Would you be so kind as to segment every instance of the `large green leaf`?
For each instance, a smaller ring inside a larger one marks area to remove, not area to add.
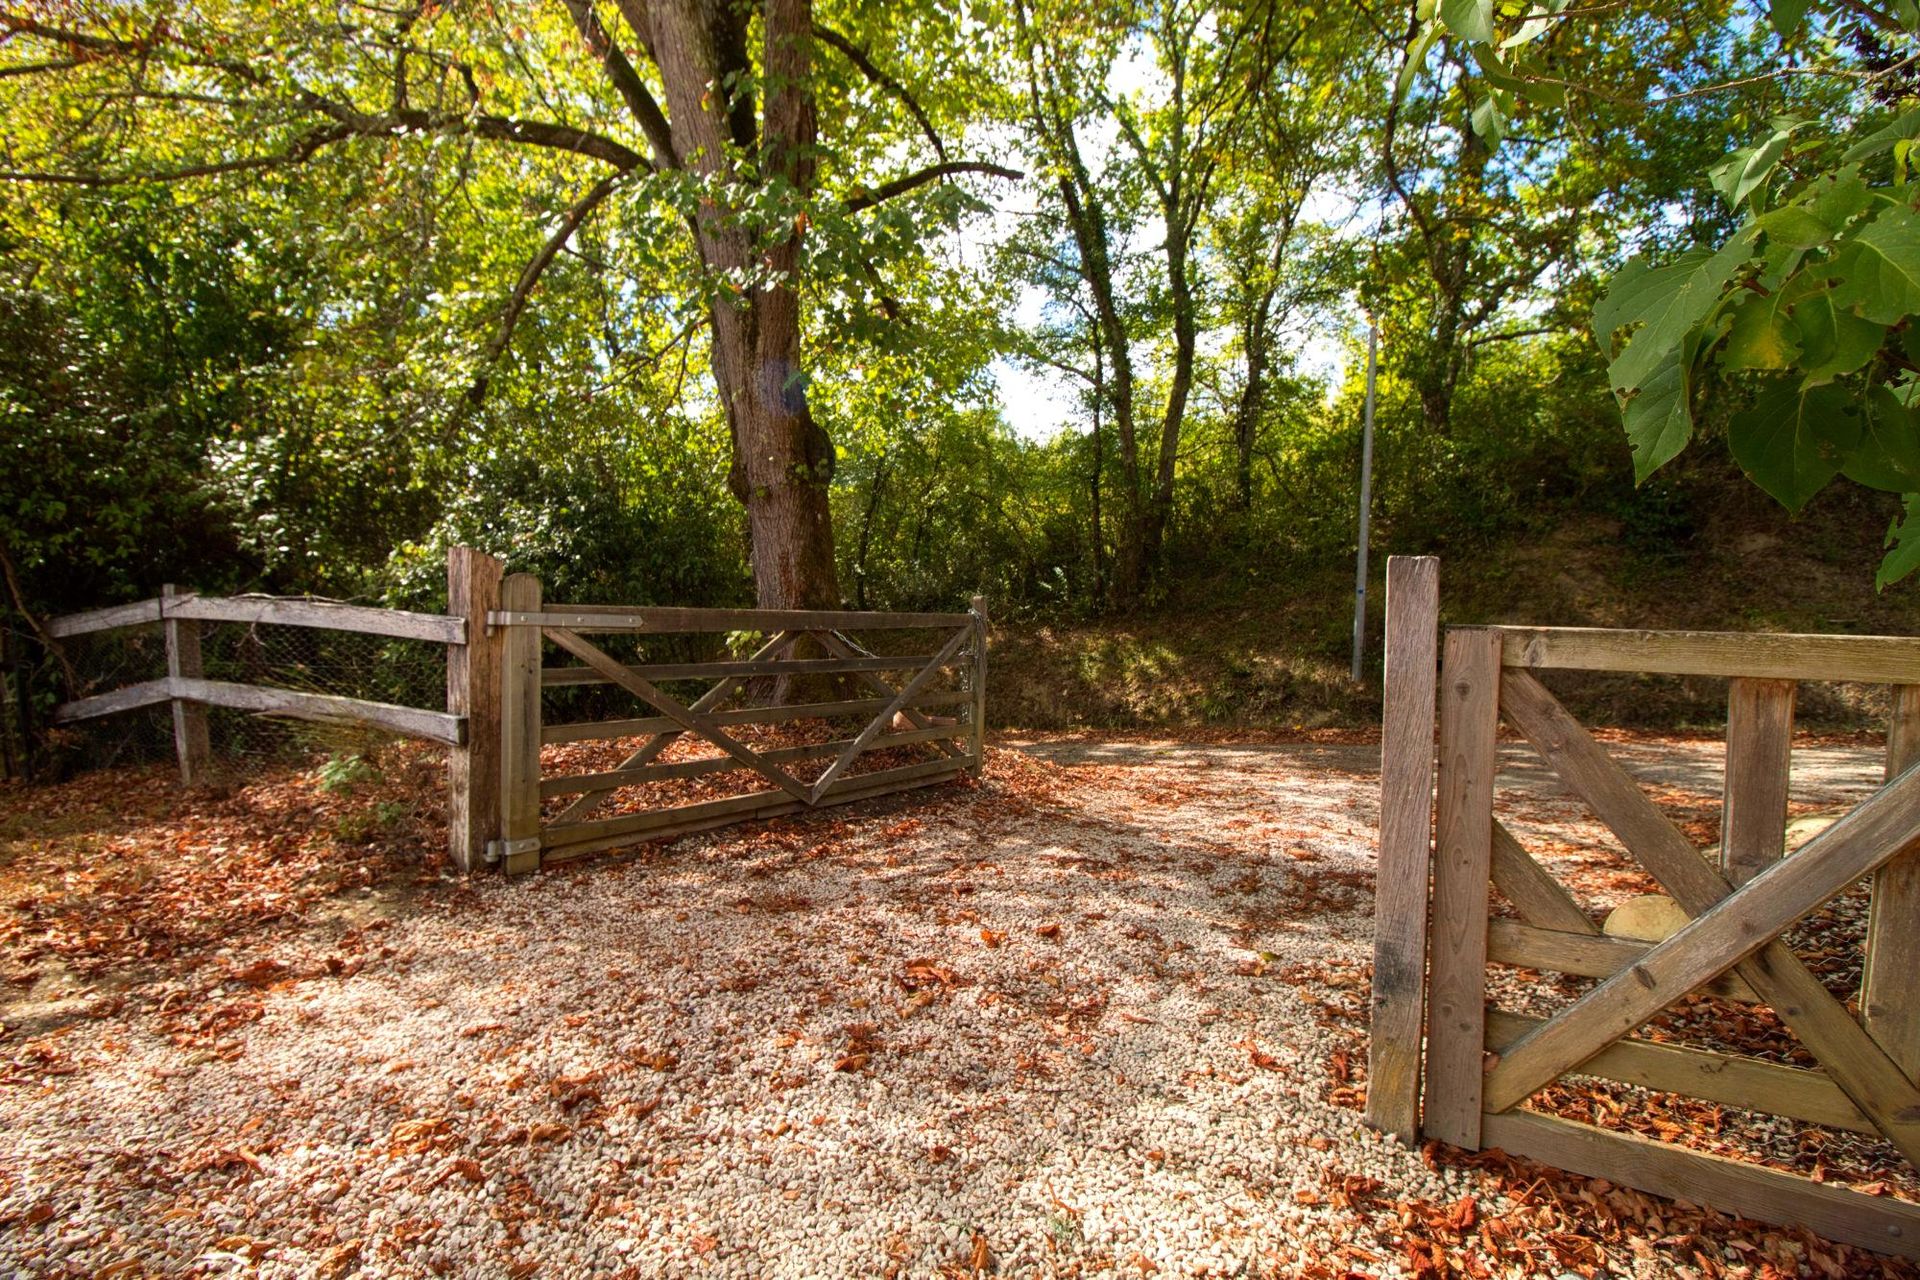
[[[1442,32],[1442,26],[1437,22],[1429,22],[1414,39],[1407,50],[1406,59],[1397,77],[1394,92],[1394,101],[1399,102],[1405,99],[1413,84],[1423,70],[1431,48]]]
[[[1618,356],[1609,364],[1609,381],[1616,391],[1629,391],[1642,385],[1715,306],[1727,284],[1750,258],[1756,231],[1751,223],[1735,233],[1719,250],[1695,248],[1663,268],[1622,270],[1595,311],[1596,327],[1604,334],[1603,343],[1621,328],[1640,325]]]
[[[1773,133],[1761,143],[1734,151],[1710,171],[1710,178],[1730,206],[1737,209],[1766,184],[1781,161],[1794,133],[1805,125],[1802,121],[1782,120],[1775,122]]]
[[[1729,441],[1734,456],[1751,480],[1791,510],[1797,511],[1839,472],[1845,455],[1857,446],[1862,430],[1859,414],[1843,391],[1831,386],[1803,388],[1790,378],[1776,378],[1757,396],[1752,406],[1733,416],[1729,424]]]
[[[1769,20],[1776,32],[1782,36],[1789,36],[1797,28],[1804,16],[1810,0],[1768,0],[1767,7]]]
[[[1902,493],[1920,491],[1920,423],[1913,410],[1902,404],[1889,388],[1883,385],[1873,388],[1867,399],[1861,439],[1846,460],[1843,471],[1847,478],[1869,487]]]
[[[1801,337],[1798,325],[1790,313],[1787,295],[1781,290],[1771,294],[1752,297],[1733,311],[1731,325],[1720,357],[1723,367],[1730,371],[1749,370],[1785,370],[1801,355]]]
[[[1890,526],[1886,541],[1889,550],[1876,576],[1876,586],[1880,591],[1920,569],[1920,493],[1905,495],[1904,516]]]
[[[1786,299],[1802,344],[1798,367],[1808,384],[1829,382],[1864,366],[1885,341],[1886,327],[1863,318],[1840,303],[1835,289],[1819,286],[1823,283],[1814,272],[1801,272],[1778,291]]]
[[[1889,124],[1847,150],[1842,157],[1843,162],[1852,164],[1891,149],[1900,142],[1912,140],[1920,136],[1920,109],[1912,109],[1902,114]]]
[[[1887,327],[1920,311],[1920,217],[1902,205],[1883,210],[1837,253],[1825,272],[1838,280],[1833,291],[1837,305],[1853,308],[1861,317]]]
[[[1756,219],[1757,228],[1767,236],[1769,243],[1799,249],[1812,248],[1823,244],[1832,237],[1838,228],[1825,221],[1806,205],[1796,203],[1783,205]]]
[[[1484,44],[1490,43],[1494,40],[1493,17],[1493,0],[1441,0],[1439,9],[1442,20],[1453,33],[1468,41]]]
[[[1690,440],[1693,430],[1690,377],[1691,359],[1684,349],[1675,349],[1667,361],[1633,393],[1621,396],[1623,423],[1632,452],[1636,483],[1644,482],[1654,471],[1678,454]]]

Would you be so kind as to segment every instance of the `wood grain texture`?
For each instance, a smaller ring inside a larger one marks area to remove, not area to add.
[[[220,598],[187,595],[176,600],[163,600],[163,612],[167,618],[327,629],[449,644],[465,643],[467,622],[464,618],[311,600],[262,597]]]
[[[1438,819],[1430,932],[1430,985],[1422,1133],[1466,1149],[1479,1148],[1484,1041],[1484,998],[1498,708],[1501,636],[1490,629],[1452,629],[1446,634],[1439,692]]]
[[[806,633],[830,653],[842,657],[875,657],[845,634],[835,631],[814,631]],[[882,705],[894,695],[895,689],[871,671],[854,671],[855,679],[882,697]],[[916,708],[928,705],[927,698],[919,698],[901,712],[917,728],[930,728],[933,723]],[[949,705],[974,705],[976,698],[971,690],[951,691],[957,695]],[[957,758],[967,754],[966,750],[952,744],[937,744],[937,750]]]
[[[457,545],[448,550],[448,616],[464,621],[465,643],[447,646],[447,712],[465,718],[468,726],[463,743],[449,751],[448,774],[449,855],[454,867],[467,874],[483,868],[487,843],[499,837],[501,764],[500,675],[504,635],[484,627],[485,614],[499,607],[503,565],[497,558]]]
[[[172,617],[181,595],[173,585],[162,587],[161,600],[169,684],[173,688],[172,723],[177,763],[183,784],[192,786],[204,779],[210,760],[210,745],[207,714],[204,705],[183,699],[180,690],[182,681],[197,680],[203,675],[200,627],[197,622]]]
[[[168,702],[173,698],[171,681],[167,678],[136,683],[103,693],[68,701],[55,707],[50,717],[53,723],[68,723]]]
[[[1600,746],[1531,675],[1509,668],[1502,679],[1502,709],[1562,777],[1696,921],[1733,891],[1727,881],[1672,824]],[[1773,1008],[1880,1131],[1913,1159],[1920,1150],[1920,1091],[1788,947],[1776,939],[1742,961],[1738,974]],[[1777,864],[1768,877],[1792,865],[1797,859]]]
[[[1908,684],[1920,684],[1920,637],[1614,630],[1610,629],[1502,627],[1504,663],[1511,668],[1598,670],[1708,676]]]
[[[465,719],[438,711],[283,689],[182,677],[168,681],[174,699],[203,707],[214,706],[321,722],[363,724],[406,737],[455,745],[464,737]]]
[[[1491,873],[1494,885],[1514,906],[1528,923],[1541,928],[1590,935],[1601,935],[1602,929],[1581,907],[1568,891],[1541,866],[1503,825],[1494,822]]]
[[[890,727],[894,717],[925,688],[947,662],[951,661],[974,634],[974,629],[970,626],[957,630],[937,654],[907,682],[821,775],[814,783],[809,794],[810,801],[817,803],[836,779]]]
[[[651,736],[649,740],[620,763],[615,773],[645,767],[685,732],[676,725]],[[612,782],[605,785],[588,788],[554,817],[556,823],[583,821],[611,792],[624,783]],[[732,697],[744,682],[743,677],[730,675],[722,679],[692,704],[690,709],[703,714],[710,712]],[[770,659],[790,648],[796,633],[781,629],[756,650],[747,661],[754,662]],[[543,787],[542,795],[549,794]]]
[[[746,630],[766,632],[777,630],[903,630],[968,626],[969,613],[933,613],[684,608],[633,606],[566,605],[552,607],[547,612],[505,609],[488,619],[491,625],[533,625],[582,632],[648,632],[666,634]]]
[[[741,764],[723,755],[665,764],[649,764],[587,774],[565,775],[542,779],[540,787],[542,798],[666,781],[687,779],[742,769]],[[778,764],[834,757],[854,742],[850,738],[815,744],[756,751],[765,762]],[[873,746],[880,750],[957,738],[969,732],[965,726],[938,726],[927,729],[884,734]],[[561,825],[568,820],[558,814],[549,825]]]
[[[1730,680],[1722,824],[1722,866],[1730,883],[1738,888],[1784,856],[1796,682],[1742,677]]]
[[[501,733],[500,838],[507,842],[536,841],[540,834],[539,784],[541,776],[542,713],[541,696],[542,635],[538,627],[518,626],[506,630],[501,651]],[[500,597],[502,610],[539,612],[543,588],[537,576],[521,573],[504,578]],[[511,875],[539,869],[541,852],[535,849],[507,854],[502,869]]]
[[[973,697],[970,707],[972,773],[977,780],[984,772],[984,746],[986,719],[989,620],[985,595],[972,596],[970,611],[973,619],[973,659],[971,679]]]
[[[1656,944],[1643,941],[1540,928],[1509,920],[1489,921],[1489,961],[1530,969],[1605,979],[1639,962]],[[1707,983],[1701,990],[1724,998],[1756,1003],[1760,997],[1736,975],[1723,975]]]
[[[1877,1136],[1874,1126],[1824,1073],[1751,1058],[1629,1038],[1614,1042],[1581,1066],[1578,1074]],[[1488,1013],[1488,1049],[1501,1053],[1542,1024],[1540,1019],[1491,1008]]]
[[[935,658],[932,653],[912,655],[842,658],[726,660],[678,663],[626,664],[625,671],[650,681],[734,678],[742,680],[762,676],[797,675],[835,675],[859,672],[918,671]],[[612,681],[603,672],[590,666],[543,668],[542,683],[547,687],[606,684]]]
[[[805,720],[870,715],[889,704],[891,689],[887,697],[734,709],[711,712],[709,717],[715,724],[782,724]],[[634,737],[679,730],[679,723],[663,715],[634,719],[559,723],[543,728],[543,741],[549,744],[566,742]],[[943,691],[916,697],[908,711],[938,709],[966,704],[972,698],[970,691]]]
[[[56,638],[61,638],[133,626],[157,624],[161,621],[161,601],[156,598],[121,605],[111,606],[48,619],[46,623],[47,633]]]
[[[1901,1257],[1920,1258],[1920,1206],[1812,1182],[1795,1175],[1556,1118],[1523,1112],[1484,1117],[1484,1141],[1511,1154],[1735,1215],[1778,1224],[1804,1227],[1825,1238]]]
[[[1410,1145],[1418,1138],[1421,1054],[1426,988],[1426,962],[1434,791],[1438,615],[1438,558],[1389,557],[1387,582],[1380,823],[1375,902],[1367,1115],[1368,1123]]]
[[[1920,851],[1902,856],[1879,871],[1872,882],[1864,976],[1861,1001],[1863,1022],[1874,1039],[1915,1083],[1920,1084],[1920,958]],[[1920,764],[1920,684],[1895,686],[1887,746],[1886,777],[1891,780]]]
[[[601,650],[566,628],[541,628],[546,637],[604,674],[615,684],[640,698],[683,729],[694,733],[711,742],[745,767],[753,770],[803,802],[808,799],[808,790],[784,771],[767,763],[754,752],[724,732],[713,719],[682,705],[643,678],[635,675]]]
[[[554,860],[685,834],[735,822],[786,816],[814,807],[775,789],[548,829],[543,838],[543,859]],[[941,783],[960,776],[966,769],[966,761],[946,758],[840,779],[818,807],[828,807]]]

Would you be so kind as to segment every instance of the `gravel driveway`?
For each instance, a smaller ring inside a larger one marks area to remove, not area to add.
[[[1377,748],[1069,741],[994,751],[988,781],[850,811],[712,834],[509,883],[496,877],[422,895],[396,917],[282,929],[219,956],[225,980],[196,994],[204,1035],[180,1036],[151,1002],[130,1001],[21,1045],[0,1095],[0,1273],[35,1275],[483,1276],[1389,1275],[1433,1273],[1424,1241],[1524,1238],[1489,1274],[1627,1271],[1667,1275],[1674,1251],[1615,1237],[1556,1246],[1498,1171],[1402,1150],[1360,1124]],[[1835,764],[1848,777],[1866,767],[1857,751]]]

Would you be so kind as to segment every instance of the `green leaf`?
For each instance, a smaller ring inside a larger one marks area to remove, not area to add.
[[[1708,172],[1712,183],[1732,208],[1740,208],[1755,193],[1762,189],[1780,163],[1795,131],[1803,127],[1805,122],[1789,120],[1775,121],[1775,132],[1764,141],[1751,147],[1738,149]]]
[[[1396,103],[1404,100],[1416,79],[1424,69],[1427,56],[1442,30],[1440,23],[1434,22],[1426,26],[1414,39],[1408,49],[1405,61],[1397,79],[1393,98]]]
[[[1442,20],[1449,29],[1465,40],[1485,44],[1494,41],[1493,16],[1493,0],[1441,0],[1439,8]]]
[[[1780,292],[1789,296],[1788,305],[1801,337],[1800,371],[1808,385],[1827,382],[1861,368],[1878,351],[1885,339],[1885,327],[1865,319],[1839,304],[1833,289],[1793,290],[1793,286],[1806,279],[1818,284],[1818,278],[1804,272]]]
[[[1789,36],[1800,24],[1808,7],[1808,0],[1769,0],[1767,5],[1769,21],[1777,33],[1783,37]]]
[[[1889,327],[1920,310],[1920,217],[1902,205],[1886,208],[1837,253],[1825,271],[1838,280],[1834,292],[1836,304],[1853,308],[1864,318]]]
[[[1874,205],[1874,196],[1860,175],[1857,166],[1848,166],[1816,180],[1801,201],[1819,220],[1836,230],[1843,229],[1848,222]]]
[[[1848,478],[1868,487],[1901,493],[1920,492],[1920,422],[1913,411],[1901,403],[1891,390],[1883,385],[1874,387],[1867,399],[1861,439],[1846,460],[1842,471]]]
[[[1753,482],[1795,512],[1839,473],[1844,456],[1858,445],[1862,430],[1859,415],[1843,391],[1831,386],[1803,388],[1789,378],[1774,378],[1750,406],[1729,421],[1729,442],[1735,459]]]
[[[1807,206],[1798,203],[1783,205],[1756,219],[1756,228],[1766,236],[1770,244],[1802,249],[1816,247],[1831,239],[1837,228],[1823,220]]]
[[[1734,310],[1731,325],[1720,358],[1722,366],[1729,371],[1748,370],[1785,370],[1802,354],[1799,328],[1789,311],[1782,292],[1777,291],[1769,295],[1752,297]]]
[[[1690,440],[1693,432],[1690,373],[1692,356],[1677,348],[1643,385],[1629,394],[1621,394],[1623,423],[1633,455],[1636,483],[1642,483],[1655,471],[1679,453]]]
[[[1640,326],[1608,368],[1611,385],[1619,392],[1637,388],[1663,363],[1668,354],[1712,311],[1727,284],[1751,255],[1755,231],[1751,224],[1736,232],[1718,251],[1696,247],[1663,268],[1621,271],[1595,310],[1596,327],[1609,339],[1618,330],[1636,324]]]
[[[1855,163],[1890,150],[1899,142],[1920,137],[1920,107],[1903,113],[1889,124],[1847,150],[1842,156],[1843,163]]]
[[[1904,518],[1898,519],[1890,525],[1885,545],[1890,549],[1876,576],[1876,588],[1880,591],[1920,569],[1920,493],[1904,495]]]
[[[1508,114],[1503,108],[1498,94],[1489,91],[1488,96],[1474,106],[1471,115],[1471,124],[1475,133],[1491,147],[1498,147],[1505,137],[1508,121]]]

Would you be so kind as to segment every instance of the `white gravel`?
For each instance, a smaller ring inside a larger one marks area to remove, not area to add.
[[[984,787],[686,840],[630,858],[427,897],[407,917],[337,937],[317,924],[269,944],[288,975],[262,988],[235,981],[201,1001],[205,1035],[186,1036],[146,1004],[74,1025],[58,1044],[75,1071],[0,1087],[0,1272],[25,1275],[922,1276],[957,1274],[1291,1275],[1353,1243],[1368,1275],[1402,1274],[1391,1231],[1395,1199],[1482,1196],[1481,1214],[1501,1211],[1471,1173],[1443,1172],[1363,1128],[1357,1110],[1327,1102],[1336,1053],[1364,1064],[1364,1044],[1322,1002],[1358,1002],[1369,943],[1374,779],[1367,749],[1169,746],[1082,757],[1051,780],[1029,762]],[[238,972],[267,951],[225,958]]]

